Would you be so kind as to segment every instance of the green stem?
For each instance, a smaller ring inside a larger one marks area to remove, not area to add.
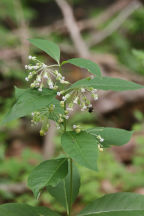
[[[70,158],[70,193],[69,206],[69,216],[71,216],[71,212],[72,202],[72,196],[73,186],[72,181],[73,183],[73,169],[72,158]]]
[[[67,196],[66,189],[66,184],[64,183],[66,183],[64,179],[63,181],[64,185],[64,189],[65,199],[66,205],[67,215],[69,215],[69,208]]]
[[[73,174],[73,169],[72,158],[70,158],[70,192],[69,205],[67,202],[66,190],[64,188],[65,192],[66,202],[67,211],[67,215],[70,216],[71,216],[71,212],[72,202],[72,193],[73,187],[72,183],[73,179],[72,180]],[[64,119],[64,132],[66,132],[66,119]],[[66,101],[64,104],[64,111],[66,111]]]

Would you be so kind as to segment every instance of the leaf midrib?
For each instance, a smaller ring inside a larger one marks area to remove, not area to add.
[[[78,146],[78,149],[80,153],[81,154],[83,159],[84,159],[84,161],[89,165],[89,167],[91,167],[91,164],[87,161],[87,159],[85,158],[84,154],[81,148],[80,148],[78,143],[75,137],[72,136],[72,134],[71,133],[69,133],[74,143],[76,143],[77,146]],[[75,145],[74,146],[75,146]],[[76,147],[75,148],[76,148]]]
[[[50,177],[48,181],[47,183],[47,185],[49,181],[50,182],[53,177],[57,171],[67,159],[66,158],[64,159],[63,160],[56,169]]]
[[[144,213],[144,209],[141,210],[137,209],[132,210],[134,209],[129,209],[125,210],[123,209],[121,210],[115,210],[105,211],[93,212],[84,214],[80,214],[77,216],[85,216],[93,214],[100,214],[105,213],[118,212],[124,212],[137,211],[143,211]]]

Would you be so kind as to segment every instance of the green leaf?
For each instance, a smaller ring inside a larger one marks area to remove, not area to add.
[[[55,186],[67,175],[68,171],[68,163],[67,158],[59,158],[61,159],[56,159],[48,160],[43,162],[35,168],[34,169],[31,173],[28,179],[28,186],[30,187],[33,192],[35,197],[37,198],[40,190],[41,190],[47,186],[49,185],[54,186]]]
[[[46,207],[34,207],[34,208],[39,215],[42,216],[61,216],[59,214]],[[29,216],[28,214],[27,216]]]
[[[106,77],[102,77],[100,78],[99,77],[92,79],[88,79],[88,78],[80,80],[71,85],[72,86],[68,89],[83,88],[92,87],[97,89],[106,90],[122,91],[127,90],[134,90],[142,88],[144,88],[144,86],[141,85],[133,82],[117,78]]]
[[[70,202],[69,198],[70,200],[70,163],[69,165],[69,169],[68,174],[65,179],[62,180],[64,181],[62,181],[55,187],[48,186],[47,189],[50,194],[62,205],[66,208],[66,202],[68,203]],[[72,203],[74,202],[78,194],[80,186],[80,177],[77,169],[75,165],[73,163],[73,177],[71,178],[73,178],[72,182],[73,180],[72,195]],[[66,191],[66,195],[65,193]]]
[[[104,137],[104,142],[102,142],[103,147],[108,147],[112,145],[120,146],[126,144],[131,138],[133,132],[131,131],[123,130],[125,129],[111,128],[107,127],[107,128],[102,127],[98,127],[96,128],[88,129],[87,132],[88,133],[95,136],[100,135],[103,139]]]
[[[56,60],[59,65],[60,57],[60,50],[58,46],[54,43],[48,40],[38,39],[29,39],[30,42],[35,46],[39,48],[45,52],[51,57],[55,60]]]
[[[8,203],[9,204],[0,205],[0,216],[60,216],[60,215],[53,211],[45,207],[34,207],[24,204]]]
[[[101,72],[99,66],[95,63],[87,59],[81,58],[74,58],[70,59],[66,61],[63,62],[62,65],[68,63],[72,64],[81,68],[87,69],[89,72],[95,75],[100,77],[101,76]]]
[[[47,106],[53,103],[53,99],[55,98],[56,94],[54,91],[48,89],[44,89],[42,90],[44,91],[40,92],[36,89],[20,89],[16,88],[16,102],[12,108],[9,112],[4,119],[1,124],[4,124],[15,119],[31,114],[31,113]]]
[[[114,194],[110,194],[98,199],[90,204],[85,208],[82,211],[78,216],[121,216],[144,216],[144,196],[142,195],[131,193],[118,193]]]
[[[38,212],[32,207],[28,205],[24,204],[9,203],[9,204],[0,205],[0,216],[40,216],[40,214],[38,214]]]
[[[80,132],[78,135],[77,133],[72,131],[73,132],[67,132],[62,135],[62,145],[66,153],[77,162],[82,165],[88,168],[93,170],[97,170],[97,159],[98,147],[96,138],[92,135],[91,135],[86,132]]]

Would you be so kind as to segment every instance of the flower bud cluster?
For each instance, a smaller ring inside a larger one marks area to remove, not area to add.
[[[40,61],[34,56],[29,56],[29,60],[31,60],[32,64],[26,65],[25,64],[25,69],[29,71],[29,75],[24,79],[27,81],[33,80],[30,86],[32,88],[38,88],[39,91],[42,91],[43,88],[46,84],[48,88],[51,89],[57,90],[58,88],[57,82],[61,83],[62,84],[69,84],[69,82],[65,80],[65,77],[60,74],[56,68],[60,65],[49,65],[49,66]]]
[[[36,111],[37,112],[32,112],[32,118],[31,122],[33,126],[38,124],[41,123],[41,126],[40,135],[43,136],[45,135],[49,128],[49,122],[48,118],[50,114],[54,111],[55,107],[56,106],[52,104],[46,109],[44,109],[38,112]]]
[[[98,148],[100,152],[103,152],[103,147],[102,142],[104,142],[104,138],[103,138],[99,135],[96,136],[96,137],[98,141]]]
[[[81,111],[85,111],[90,110],[88,109],[92,107],[92,105],[90,101],[88,96],[89,96],[89,93],[94,100],[98,100],[98,98],[97,89],[91,88],[83,88],[76,90],[72,90],[72,91],[66,94],[66,92],[65,91],[57,92],[57,95],[62,97],[62,99],[60,103],[62,107],[64,107],[64,103],[68,104],[67,105],[66,109],[68,112],[73,111],[74,105],[79,105],[79,106],[81,110]],[[86,94],[87,92],[88,94]]]
[[[82,129],[81,129],[80,125],[74,125],[72,126],[73,130],[77,133],[80,133]]]

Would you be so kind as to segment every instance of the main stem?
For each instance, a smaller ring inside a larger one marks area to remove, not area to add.
[[[70,186],[69,184],[70,188],[69,187],[70,194],[69,201],[68,206],[69,204],[68,209],[68,213],[67,211],[68,216],[71,216],[71,212],[72,202],[72,197],[73,183],[72,185],[73,179],[73,165],[72,158],[69,158],[70,162],[69,160],[70,170]],[[66,132],[66,118],[64,121],[64,132]],[[64,104],[64,111],[66,111],[66,101]]]

